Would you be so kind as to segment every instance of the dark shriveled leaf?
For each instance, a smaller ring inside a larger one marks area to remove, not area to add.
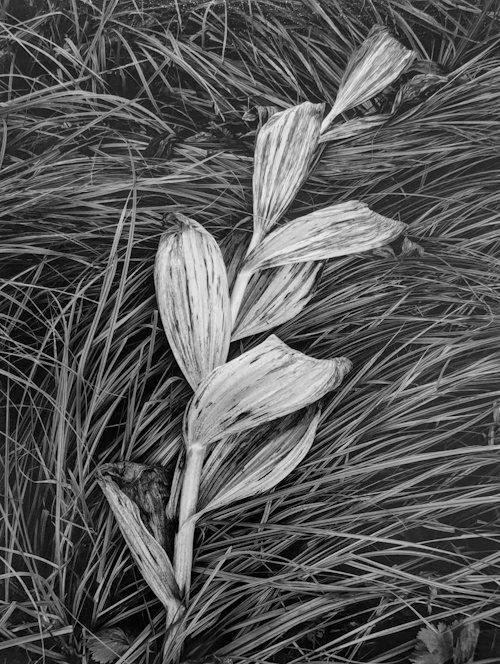
[[[119,487],[138,507],[143,521],[150,532],[163,548],[167,551],[171,550],[172,542],[168,540],[168,531],[165,514],[165,506],[169,499],[172,480],[172,471],[158,466],[148,466],[131,462],[117,462],[101,465],[100,471],[114,480]]]

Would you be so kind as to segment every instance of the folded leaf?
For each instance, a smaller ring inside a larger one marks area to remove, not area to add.
[[[317,360],[291,348],[272,335],[262,343],[213,371],[200,385],[186,411],[184,419],[184,435],[187,448],[204,446],[219,439],[259,425],[293,412],[313,403],[340,384],[344,376],[351,368],[351,362],[343,357],[330,360]]]
[[[315,405],[308,408],[306,412],[301,411],[280,421],[274,429],[269,431],[264,445],[258,444],[251,432],[238,436],[240,446],[249,448],[242,464],[241,454],[236,453],[235,464],[225,464],[221,467],[217,462],[218,454],[213,455],[215,463],[207,464],[207,468],[202,477],[201,492],[206,502],[199,501],[198,518],[205,513],[251,496],[269,491],[289,475],[299,464],[307,454],[314,440],[320,417],[319,409]],[[225,481],[219,482],[219,491],[213,491],[222,473]],[[259,427],[259,438],[263,435]],[[254,451],[257,444],[258,450]]]
[[[122,534],[138,567],[147,583],[171,616],[181,609],[180,594],[171,563],[165,551],[150,533],[142,521],[138,507],[118,486],[104,471],[103,473],[99,473],[97,480],[114,514]]]
[[[351,56],[340,84],[338,94],[332,109],[323,122],[321,128],[321,133],[325,132],[335,117],[344,112],[367,101],[381,92],[400,76],[403,71],[416,57],[416,53],[407,49],[389,34],[388,30],[382,26],[374,26],[360,47]]]
[[[333,205],[296,219],[278,228],[266,236],[262,241],[248,256],[243,270],[252,271],[271,268],[292,263],[320,260],[362,252],[379,247],[397,238],[407,228],[405,223],[387,218],[372,211],[364,204],[358,201],[349,202]]]
[[[171,218],[178,225],[161,236],[155,266],[155,284],[160,316],[173,353],[183,373],[194,390],[205,376],[226,360],[230,341],[231,321],[229,293],[226,271],[221,252],[214,238],[200,224],[176,212]]]
[[[266,331],[293,318],[301,312],[313,295],[323,268],[323,262],[306,262],[282,266],[260,272],[252,277],[245,291],[245,295],[233,329],[232,340],[239,339]]]
[[[308,174],[311,161],[317,146],[324,109],[324,104],[314,104],[306,102],[284,111],[274,114],[257,134],[254,161],[253,190],[254,234],[251,245],[252,248],[282,216],[295,197]]]
[[[138,507],[143,522],[158,543],[167,551],[172,550],[173,540],[172,533],[166,518],[165,509],[170,493],[173,471],[159,466],[149,466],[126,461],[114,463],[104,464],[100,467],[100,472],[111,478],[117,485]]]

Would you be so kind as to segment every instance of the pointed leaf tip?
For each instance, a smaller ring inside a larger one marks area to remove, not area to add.
[[[308,174],[310,165],[318,143],[321,123],[324,111],[324,104],[314,104],[306,102],[284,111],[274,114],[257,134],[254,161],[253,190],[254,210],[254,236],[251,246],[255,245],[282,216],[295,197]]]
[[[221,438],[248,429],[289,414],[313,403],[338,386],[347,372],[352,368],[351,362],[344,357],[327,360],[319,360],[292,349],[272,334],[263,343],[213,371],[199,386],[185,414],[184,421],[184,438],[187,446],[204,446]]]
[[[323,122],[321,128],[321,133],[325,132],[335,117],[344,112],[369,100],[381,92],[400,76],[403,71],[413,60],[416,56],[415,52],[406,48],[395,39],[384,26],[374,26],[361,46],[351,55],[341,82],[336,100],[332,109]]]
[[[196,222],[181,214],[176,213],[169,218],[177,225],[161,236],[155,264],[155,287],[160,316],[174,356],[186,378],[194,390],[207,374],[226,360],[229,347],[231,330],[231,319],[229,293],[226,270],[220,249],[212,235]]]
[[[266,236],[262,241],[249,255],[244,266],[246,270],[253,271],[272,268],[292,263],[323,260],[351,254],[359,253],[379,247],[397,238],[405,229],[407,225],[402,222],[385,217],[374,212],[366,205],[358,201],[349,202],[333,205],[296,219],[278,228]]]

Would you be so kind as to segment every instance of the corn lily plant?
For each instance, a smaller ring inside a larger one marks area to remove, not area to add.
[[[257,133],[253,177],[253,235],[247,249],[237,248],[237,260],[231,262],[231,279],[216,240],[197,222],[175,212],[167,220],[171,227],[161,236],[155,267],[155,285],[159,312],[169,344],[182,372],[194,392],[185,412],[182,431],[185,455],[177,513],[179,525],[173,541],[173,561],[165,551],[165,547],[142,522],[138,506],[118,486],[115,469],[102,468],[98,479],[143,576],[166,608],[168,628],[163,663],[179,660],[183,640],[182,617],[189,598],[196,523],[200,515],[272,488],[296,468],[311,447],[322,414],[317,402],[340,385],[352,365],[345,357],[317,360],[291,348],[274,335],[228,362],[229,341],[270,329],[298,314],[311,298],[325,260],[378,248],[401,235],[406,224],[377,214],[360,201],[346,201],[278,225],[309,173],[322,137],[333,117],[377,94],[400,74],[413,56],[382,29],[375,29],[350,61],[333,108],[323,121],[324,105],[307,102],[273,114]]]

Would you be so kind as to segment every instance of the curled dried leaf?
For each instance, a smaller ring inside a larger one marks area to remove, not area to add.
[[[340,84],[338,94],[332,109],[323,122],[321,128],[321,133],[325,132],[335,117],[344,112],[369,100],[381,92],[400,76],[404,69],[413,61],[416,56],[415,52],[407,49],[394,38],[390,34],[384,26],[374,26],[361,46],[351,56]]]
[[[155,539],[167,551],[172,549],[171,533],[167,525],[165,514],[165,507],[170,495],[173,471],[159,466],[150,466],[129,462],[119,462],[111,464],[105,464],[100,467],[101,473],[111,478],[124,493],[136,504],[139,509],[142,520]]]
[[[354,138],[366,132],[375,130],[382,126],[391,116],[388,114],[376,114],[353,119],[338,124],[331,129],[322,134],[319,140],[319,144],[327,142],[349,139]]]
[[[150,533],[142,521],[138,507],[118,486],[106,472],[99,472],[97,480],[113,512],[126,543],[145,580],[170,615],[174,615],[181,610],[182,606],[179,589],[174,576],[172,565],[165,551]]]

